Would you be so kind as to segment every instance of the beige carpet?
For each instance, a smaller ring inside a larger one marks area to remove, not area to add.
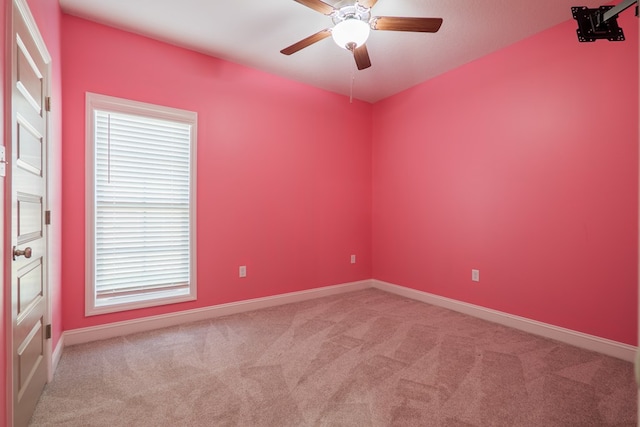
[[[632,364],[387,293],[371,289],[160,330],[66,348],[53,381],[46,387],[32,420],[32,425],[97,426],[582,426],[636,426],[636,394]]]

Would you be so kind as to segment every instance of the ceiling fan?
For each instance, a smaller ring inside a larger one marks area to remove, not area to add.
[[[371,30],[419,32],[438,32],[443,20],[439,18],[371,16],[371,9],[379,0],[361,0],[340,2],[334,7],[320,0],[293,0],[299,3],[332,18],[334,26],[320,31],[286,48],[281,50],[281,54],[290,55],[312,44],[331,36],[339,46],[352,52],[358,69],[362,70],[371,66],[369,55],[365,43]]]

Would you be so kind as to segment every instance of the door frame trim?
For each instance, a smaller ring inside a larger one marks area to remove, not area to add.
[[[5,2],[6,24],[4,55],[5,62],[4,93],[4,135],[6,158],[11,161],[13,154],[14,127],[13,122],[13,92],[12,88],[15,52],[13,16],[16,11],[21,15],[34,42],[47,67],[48,78],[44,89],[46,96],[50,96],[51,90],[51,84],[52,58],[50,54],[26,0],[10,0]],[[5,409],[7,425],[13,425],[14,398],[13,381],[13,339],[12,288],[11,284],[12,274],[11,262],[6,255],[11,253],[12,237],[12,180],[11,165],[7,163],[4,187],[4,216],[3,243],[0,250],[2,274],[4,286],[4,305],[5,315],[3,320],[5,325],[6,395]],[[46,164],[45,209],[49,208],[48,203],[50,192],[50,166],[51,128],[50,117],[47,112],[45,120],[46,138],[45,160]],[[52,299],[50,293],[50,264],[47,262],[44,281],[48,289],[45,302],[47,312],[45,316],[47,323],[51,325],[52,317]],[[45,344],[45,364],[48,382],[53,378],[52,353],[52,339],[46,339]],[[49,256],[50,240],[49,231],[46,227],[44,232],[46,236],[45,257]]]

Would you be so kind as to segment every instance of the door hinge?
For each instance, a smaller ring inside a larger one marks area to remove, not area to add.
[[[51,324],[47,324],[45,328],[45,338],[47,339],[51,339],[52,335],[52,329]]]
[[[45,225],[50,225],[51,223],[51,212],[50,210],[46,210],[45,213],[45,217],[44,219]]]
[[[45,97],[45,110],[48,112],[52,111],[51,110],[51,98],[52,97],[49,96]]]

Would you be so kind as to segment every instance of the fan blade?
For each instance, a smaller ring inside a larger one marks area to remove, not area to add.
[[[326,15],[331,15],[335,9],[330,5],[320,0],[293,0],[314,10]]]
[[[281,54],[290,55],[298,51],[330,36],[331,34],[330,29],[325,29],[308,37],[286,48],[281,50]]]
[[[379,0],[358,0],[357,3],[363,6],[368,8],[372,8],[377,2]]]
[[[371,65],[369,55],[367,49],[365,44],[357,48],[353,49],[353,52],[356,63],[358,70],[362,70],[370,67]]]
[[[442,24],[442,18],[425,18],[403,17],[392,17],[383,16],[379,17],[374,17],[372,28],[376,30],[400,31],[419,32],[437,32]]]

